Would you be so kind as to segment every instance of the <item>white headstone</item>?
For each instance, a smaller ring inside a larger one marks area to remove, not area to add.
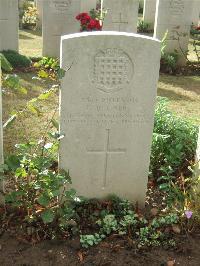
[[[192,23],[195,27],[196,26],[200,25],[200,0],[193,0],[193,4],[192,15]]]
[[[0,61],[0,165],[3,164],[4,159],[3,158],[3,134],[2,117],[2,103],[1,86],[1,59]],[[4,192],[4,186],[3,182],[0,181],[0,205],[4,203],[4,195],[3,197],[2,192]]]
[[[107,11],[107,12],[103,25],[103,30],[108,31],[112,31],[129,32],[133,32],[133,33],[137,32],[138,11],[139,5],[139,0],[104,0],[104,7]]]
[[[92,9],[96,7],[96,0],[43,0],[43,55],[46,56],[59,57],[60,53],[60,39],[62,35],[79,32],[80,30],[80,23],[76,19],[77,15],[82,12],[88,12]]]
[[[149,24],[150,29],[154,29],[155,16],[156,10],[156,0],[145,0],[144,2],[143,19],[146,22],[150,24],[150,26]]]
[[[42,29],[42,22],[43,8],[43,0],[36,0],[36,6],[38,14],[37,28],[40,29]]]
[[[191,21],[191,15],[193,2],[186,0],[157,0],[156,14],[154,32],[154,37],[155,37],[161,40],[168,30],[167,44],[166,51],[171,52],[177,51],[179,55],[179,59],[178,64],[181,65],[185,65],[186,62],[185,55],[183,55],[187,53],[190,33]]]
[[[104,31],[105,32],[97,32],[67,35],[62,37],[61,60],[63,69],[68,70],[62,81],[61,98],[61,124],[60,131],[66,135],[61,141],[60,148],[60,167],[70,171],[73,186],[79,194],[91,198],[101,198],[110,194],[115,194],[133,201],[139,201],[143,206],[144,202],[147,184],[150,155],[153,125],[154,107],[160,62],[160,42],[152,38],[136,34]]]
[[[0,0],[0,51],[9,49],[18,51],[18,34],[19,20],[18,5],[18,1],[16,0]]]

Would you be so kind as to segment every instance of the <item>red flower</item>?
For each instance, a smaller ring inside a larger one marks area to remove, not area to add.
[[[196,26],[196,30],[200,30],[200,26],[198,26],[197,28]]]
[[[98,20],[94,19],[91,19],[90,22],[87,27],[89,31],[90,30],[101,30],[101,26]]]
[[[101,26],[99,21],[97,19],[93,19],[87,14],[89,13],[80,13],[80,14],[76,16],[76,19],[80,21],[81,27],[81,31],[90,30],[88,31],[97,30],[101,30],[102,28],[102,26]]]
[[[86,20],[90,19],[90,17],[88,13],[81,13],[75,17],[77,18],[75,19],[79,20],[86,19]]]

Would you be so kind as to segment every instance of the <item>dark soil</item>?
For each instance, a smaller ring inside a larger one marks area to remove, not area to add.
[[[35,245],[27,243],[8,234],[9,233],[4,233],[0,238],[0,266],[48,266],[52,265],[69,266],[81,265],[90,266],[102,265],[103,266],[111,266],[109,265],[122,266],[126,265],[141,266],[163,266],[167,265],[171,266],[175,265],[188,266],[200,266],[200,235],[193,236],[189,239],[183,236],[179,236],[177,249],[173,250],[166,250],[162,248],[156,248],[145,250],[136,251],[133,243],[129,243],[129,239],[123,239],[112,236],[99,245],[88,250],[84,250],[80,248],[79,239],[60,241],[53,240],[49,241],[44,241]]]

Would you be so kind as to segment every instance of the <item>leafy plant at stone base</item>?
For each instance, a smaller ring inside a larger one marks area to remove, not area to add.
[[[167,39],[168,31],[167,31],[164,36],[161,42],[161,59],[160,63],[161,63],[160,69],[162,72],[171,73],[169,74],[175,73],[177,69],[178,53],[176,51],[172,53],[168,53],[164,50],[166,50],[167,42],[166,44]]]
[[[23,16],[22,17],[22,24],[24,29],[34,29],[36,27],[38,19],[38,15],[37,8],[32,6],[33,7],[29,6],[24,12]]]
[[[195,52],[197,60],[197,64],[200,64],[200,26],[196,27],[194,27],[190,30],[192,31],[190,32],[193,39],[193,43],[192,41],[193,47],[193,51]]]
[[[21,213],[19,218],[16,214],[16,219],[33,226],[40,223],[46,224],[50,224],[49,228],[53,228],[57,231],[62,230],[68,226],[68,223],[74,214],[73,209],[69,203],[75,198],[75,191],[66,187],[67,185],[71,184],[69,173],[61,170],[59,172],[55,164],[55,160],[54,155],[59,143],[55,141],[51,143],[45,143],[45,140],[42,140],[37,143],[31,143],[15,145],[18,150],[17,154],[9,156],[5,161],[5,164],[1,166],[1,173],[3,168],[9,175],[1,176],[1,179],[5,180],[7,176],[12,182],[14,189],[6,193],[5,197],[7,212],[13,211],[16,213]]]
[[[134,248],[139,249],[144,247],[165,245],[163,246],[174,246],[175,242],[173,239],[173,227],[179,222],[179,218],[175,213],[163,214],[155,218],[147,220],[145,218],[141,213],[137,214],[132,204],[126,200],[121,200],[115,196],[106,200],[100,208],[100,202],[97,203],[98,215],[96,212],[96,217],[92,216],[89,220],[87,220],[89,224],[93,224],[93,230],[96,232],[92,234],[80,234],[80,240],[82,247],[87,248],[91,246],[95,245],[99,243],[107,237],[113,234],[123,238],[127,239],[127,242],[131,242]],[[89,208],[89,213],[82,214],[82,222],[84,221],[84,217],[90,217],[91,213],[90,209],[93,204],[94,207],[94,202],[88,202],[84,206],[84,202],[80,202],[78,207],[76,207],[76,211],[78,216]],[[95,224],[99,226],[95,228]],[[167,228],[168,233],[165,232]]]
[[[41,78],[45,78],[58,79],[62,71],[60,68],[59,64],[59,60],[54,58],[48,57],[43,57],[42,59],[37,62],[34,63],[34,67],[39,70],[38,72],[38,76]]]
[[[22,55],[15,51],[11,50],[5,50],[1,52],[7,60],[11,65],[14,68],[26,68],[31,66],[32,62],[29,57]]]
[[[150,24],[146,22],[143,20],[138,20],[137,27],[138,32],[141,33],[149,33],[153,31],[150,29]]]
[[[151,155],[150,168],[150,178],[155,180],[159,185],[160,189],[166,193],[167,197],[168,204],[172,205],[177,198],[182,196],[175,193],[174,184],[180,181],[182,176],[187,176],[192,175],[188,169],[188,168],[194,161],[195,152],[197,143],[198,127],[194,125],[190,122],[182,118],[177,117],[167,109],[166,99],[162,98],[157,98],[159,99],[156,107],[154,128],[153,135]]]

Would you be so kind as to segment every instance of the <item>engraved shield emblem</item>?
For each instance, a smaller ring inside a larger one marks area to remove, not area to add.
[[[106,50],[98,52],[94,58],[93,73],[93,83],[97,89],[98,89],[107,93],[118,91],[125,88],[130,82],[132,78],[133,74],[133,64],[131,60],[127,54],[123,51],[120,49],[106,49]]]

